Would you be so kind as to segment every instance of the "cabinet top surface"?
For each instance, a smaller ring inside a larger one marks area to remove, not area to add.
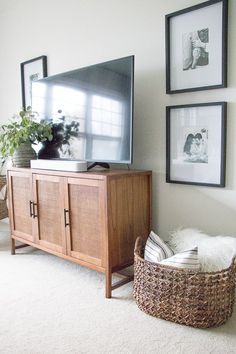
[[[104,171],[99,170],[80,172],[56,171],[58,170],[35,169],[29,168],[22,168],[12,167],[7,170],[9,171],[18,172],[20,172],[29,174],[43,174],[47,175],[64,176],[70,177],[89,178],[100,178],[102,179],[108,177],[114,177],[118,176],[127,175],[144,174],[151,175],[152,171],[148,170],[122,169],[114,169],[102,170]]]

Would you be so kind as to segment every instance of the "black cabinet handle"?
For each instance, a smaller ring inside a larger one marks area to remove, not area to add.
[[[31,201],[29,201],[29,204],[30,216],[31,217],[34,215],[32,211],[32,206],[33,202]]]
[[[37,206],[37,203],[32,202],[34,203],[32,203],[33,207],[33,218],[36,218],[37,216],[37,214],[35,212],[35,206]]]
[[[67,212],[69,217],[69,210],[68,209],[64,209],[64,223],[65,227],[70,225],[68,221],[67,223]]]

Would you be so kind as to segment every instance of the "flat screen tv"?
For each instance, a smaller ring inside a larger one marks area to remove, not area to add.
[[[133,90],[134,68],[134,56],[128,56],[67,72],[41,79],[32,83],[32,110],[39,112],[39,118],[51,122],[54,128],[59,130],[63,136],[63,142],[57,145],[57,155],[49,157],[70,160],[85,160],[89,162],[124,163],[132,163],[132,138],[133,116]]]

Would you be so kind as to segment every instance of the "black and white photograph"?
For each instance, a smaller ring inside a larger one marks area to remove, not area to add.
[[[27,107],[32,106],[32,82],[40,79],[47,76],[47,57],[43,55],[39,57],[31,59],[20,64],[21,68],[21,77],[22,99],[22,107],[27,108]]]
[[[166,92],[170,94],[191,91],[195,91],[209,89],[214,89],[222,87],[227,87],[227,24],[228,0],[212,0],[166,15]]]
[[[182,39],[183,48],[182,46],[183,53],[183,70],[195,69],[209,64],[209,29],[205,28],[197,31],[188,32],[183,34]]]
[[[199,128],[195,129],[191,127],[190,128],[184,135],[183,157],[183,161],[191,163],[208,163],[208,129],[206,128]]]
[[[226,122],[226,102],[217,102],[215,103],[209,103],[175,106],[168,106],[166,109],[166,133],[167,139],[166,154],[167,158],[166,165],[166,181],[170,183],[178,183],[202,185],[224,187],[225,183],[225,166]]]

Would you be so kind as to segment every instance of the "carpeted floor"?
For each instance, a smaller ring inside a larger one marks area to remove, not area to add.
[[[10,256],[8,223],[0,222],[0,354],[7,354],[63,354],[70,353],[77,354],[90,353],[113,354],[152,354],[236,354],[236,311],[226,324],[218,328],[201,330],[179,325],[146,315],[138,309],[132,297],[132,282],[114,291],[112,299],[104,299],[104,275],[32,248],[19,249],[16,256]]]

